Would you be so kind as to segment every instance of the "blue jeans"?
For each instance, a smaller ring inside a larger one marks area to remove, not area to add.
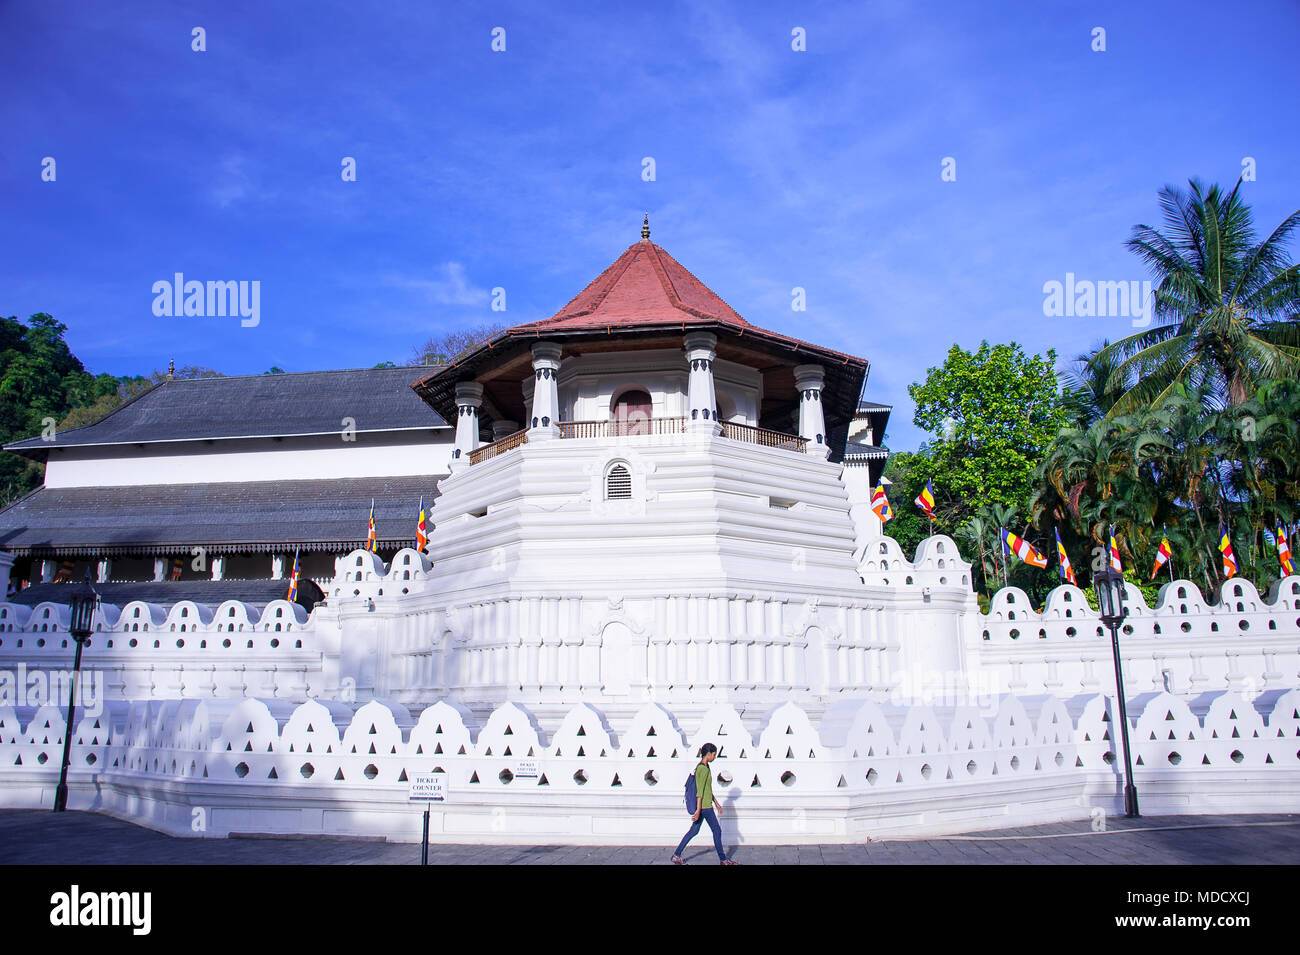
[[[681,841],[676,850],[675,855],[680,857],[688,843],[699,833],[702,822],[707,822],[712,831],[715,848],[721,861],[726,859],[722,843],[721,827],[714,810],[710,808],[702,810],[700,819],[694,821],[690,829]]]

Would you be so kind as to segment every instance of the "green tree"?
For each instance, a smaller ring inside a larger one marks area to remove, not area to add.
[[[936,499],[936,529],[951,533],[980,509],[999,506],[1028,514],[1035,468],[1055,436],[1071,421],[1071,412],[1062,399],[1055,370],[1055,353],[1027,356],[1017,343],[991,345],[984,341],[974,353],[952,346],[942,367],[929,369],[925,382],[911,385],[908,390],[916,405],[915,424],[938,438],[922,447]]]
[[[1112,367],[1112,383],[1128,386],[1109,411],[1114,416],[1161,405],[1177,386],[1203,392],[1219,406],[1240,404],[1258,384],[1269,378],[1300,377],[1300,269],[1289,261],[1283,246],[1300,222],[1300,211],[1291,214],[1264,240],[1257,239],[1250,208],[1240,196],[1241,181],[1225,195],[1216,184],[1207,191],[1193,179],[1188,193],[1168,185],[1158,194],[1165,221],[1164,233],[1148,225],[1136,225],[1127,247],[1144,259],[1159,282],[1155,292],[1155,325],[1100,349],[1093,360],[1100,368]]]

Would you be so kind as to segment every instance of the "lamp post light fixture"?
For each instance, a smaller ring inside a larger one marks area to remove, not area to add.
[[[69,630],[76,644],[73,678],[70,686],[61,771],[55,797],[54,812],[66,810],[68,796],[67,779],[70,756],[70,747],[75,725],[75,705],[78,691],[79,675],[83,646],[90,636],[92,631],[94,616],[99,604],[99,596],[92,586],[89,570],[83,582],[71,588],[68,601],[70,612]]]
[[[1093,575],[1093,582],[1098,602],[1100,618],[1111,634],[1125,773],[1124,804],[1126,817],[1140,817],[1137,793],[1133,780],[1126,711],[1126,705],[1119,648],[1118,629],[1129,613],[1124,605],[1125,585],[1123,575],[1108,565]]]

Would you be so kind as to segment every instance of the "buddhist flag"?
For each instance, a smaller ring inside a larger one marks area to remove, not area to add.
[[[1123,570],[1119,550],[1112,526],[1109,531],[1110,566],[1117,572],[1122,574]]]
[[[1059,532],[1059,528],[1055,531],[1059,562],[1059,573],[1061,578],[1067,581],[1071,584],[1077,586],[1077,581],[1067,554],[1060,537]]]
[[[417,550],[423,551],[428,542],[427,534],[426,515],[421,495],[417,525],[416,546]]]
[[[1280,565],[1285,576],[1290,576],[1295,573],[1289,548],[1287,529],[1280,521],[1277,528],[1276,543]]]
[[[916,505],[922,509],[927,515],[933,521],[933,516],[932,512],[935,504],[931,482],[928,479],[926,487],[915,500]]]
[[[376,549],[376,534],[374,516],[374,500],[372,497],[369,520],[368,535],[366,546],[366,550],[373,553]]]
[[[1026,541],[1008,530],[1001,529],[1002,542],[1004,555],[1014,554],[1029,565],[1045,569],[1048,565],[1045,557]]]
[[[878,516],[883,524],[892,519],[893,515],[882,483],[875,488],[872,494],[871,503],[871,508]]]
[[[1219,548],[1222,554],[1223,573],[1227,579],[1237,575],[1237,564],[1233,552],[1229,532],[1226,525],[1221,525],[1221,539],[1219,543]]]
[[[294,561],[288,591],[287,600],[291,602],[295,602],[298,595],[298,587],[300,570],[299,553],[296,548]]]
[[[171,581],[175,582],[181,579],[183,572],[184,562],[182,558],[177,558],[173,560],[171,575]]]
[[[1171,556],[1171,546],[1166,537],[1162,535],[1162,540],[1159,546],[1151,578],[1153,580]]]

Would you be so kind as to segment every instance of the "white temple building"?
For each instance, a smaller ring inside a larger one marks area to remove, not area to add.
[[[72,650],[55,575],[92,567],[104,602],[84,662],[104,686],[99,712],[78,719],[71,806],[103,809],[186,835],[257,831],[362,833],[417,838],[404,787],[413,772],[446,771],[453,795],[434,829],[446,841],[655,841],[680,829],[680,786],[700,742],[718,741],[721,795],[740,806],[733,835],[753,841],[834,841],[1085,817],[1120,800],[1112,735],[1110,641],[1082,590],[1059,586],[1039,613],[1018,589],[1001,590],[981,615],[966,562],[948,536],[929,537],[910,559],[883,531],[867,500],[888,455],[881,445],[889,408],[862,400],[868,362],[750,324],[654,242],[648,232],[552,318],[510,328],[437,367],[168,382],[94,425],[7,448],[47,461],[46,486],[0,514],[0,564],[20,586],[0,607],[0,674],[68,668]],[[1132,588],[1124,639],[1129,710],[1147,803],[1189,812],[1294,806],[1300,773],[1300,578],[1290,577],[1262,598],[1248,582],[1230,581],[1212,604],[1187,580],[1166,585],[1154,609]],[[0,805],[39,805],[54,791],[63,725],[58,706],[29,698],[0,702]],[[309,553],[316,591],[285,601],[286,560]],[[418,500],[431,505],[428,547],[413,547]],[[364,546],[369,500],[375,500],[377,547]]]

